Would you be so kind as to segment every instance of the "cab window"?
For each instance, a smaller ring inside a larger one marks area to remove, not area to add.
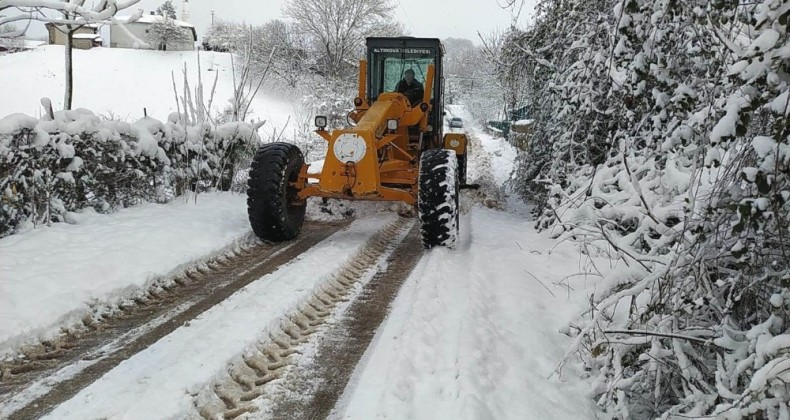
[[[394,48],[373,48],[371,56],[371,92],[369,92],[373,101],[382,93],[395,91],[398,82],[403,79],[406,70],[411,69],[415,72],[415,79],[424,85],[427,77],[428,66],[435,63],[433,48],[406,49]],[[433,97],[433,91],[430,96]]]

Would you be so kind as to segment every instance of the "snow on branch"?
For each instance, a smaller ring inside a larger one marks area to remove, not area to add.
[[[526,107],[534,124],[525,153],[520,158],[517,183],[523,195],[538,202],[538,228],[548,229],[558,241],[575,240],[584,251],[611,258],[614,270],[597,281],[589,307],[565,330],[575,338],[561,365],[578,359],[592,379],[592,394],[608,418],[790,418],[790,169],[790,127],[787,122],[790,87],[786,82],[790,40],[790,0],[757,0],[749,2],[674,2],[643,0],[543,0],[529,29],[513,30],[497,52],[506,59],[497,62],[519,95],[513,103]],[[535,59],[536,54],[551,61],[550,66]]]
[[[7,9],[16,9],[24,13],[23,15],[11,16],[0,19],[0,25],[23,20],[32,20],[59,25],[82,25],[106,23],[119,12],[137,4],[141,0],[127,0],[120,2],[113,0],[100,1],[93,9],[85,7],[82,2],[72,2],[45,0],[0,0],[0,11]],[[47,16],[46,11],[60,12],[60,17]]]
[[[515,44],[516,47],[529,57],[533,59],[537,63],[552,70],[556,70],[557,69],[555,65],[547,60],[536,56],[532,51],[519,44]]]

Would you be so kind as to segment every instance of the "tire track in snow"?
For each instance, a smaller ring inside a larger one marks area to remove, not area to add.
[[[69,327],[61,337],[26,349],[23,358],[0,364],[0,418],[37,418],[68,399],[119,364],[228,297],[248,284],[277,269],[346,225],[342,224],[310,224],[296,241],[272,245],[259,242],[243,242],[222,254],[194,265],[171,277],[153,283],[145,292],[119,304],[117,308],[100,308],[93,316],[83,317],[83,325]]]
[[[329,412],[345,386],[343,379],[335,377],[326,378],[333,373],[324,371],[323,381],[339,381],[332,384],[335,389],[327,395],[319,396],[303,388],[307,372],[299,368],[301,356],[314,334],[323,330],[323,326],[329,322],[334,322],[335,314],[344,310],[355,293],[384,269],[387,259],[401,244],[414,225],[414,219],[399,218],[369,240],[366,245],[358,254],[353,256],[337,271],[320,284],[308,299],[283,318],[279,327],[260,339],[258,343],[230,362],[223,376],[201,391],[194,399],[195,412],[204,419],[226,418],[231,419],[249,413],[257,412],[256,416],[278,418],[277,411],[284,411],[289,418],[299,417],[297,411],[307,416],[306,407],[311,405],[309,401],[317,401],[321,407],[313,406],[309,418],[315,418],[316,410],[324,414]],[[347,379],[366,347],[362,346],[356,355],[343,362]],[[411,252],[412,261],[416,261],[423,252],[418,242],[410,241],[409,245],[417,248],[420,252]],[[370,338],[378,323],[372,326]]]

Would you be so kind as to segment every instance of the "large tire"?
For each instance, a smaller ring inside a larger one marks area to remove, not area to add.
[[[289,240],[295,238],[300,232],[304,219],[306,207],[306,201],[297,201],[298,189],[290,184],[297,181],[301,169],[304,164],[304,158],[299,148],[292,144],[277,142],[264,145],[258,149],[253,160],[249,174],[248,189],[248,215],[254,233],[262,239],[276,242]]]
[[[459,223],[459,190],[458,161],[454,151],[443,149],[432,149],[424,152],[421,156],[419,178],[418,213],[421,224],[422,245],[427,249],[439,246],[444,246],[450,248],[455,248],[458,236]]]

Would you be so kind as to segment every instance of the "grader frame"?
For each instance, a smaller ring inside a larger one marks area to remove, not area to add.
[[[358,92],[354,101],[355,109],[347,116],[351,127],[327,132],[327,117],[316,116],[317,134],[328,142],[328,151],[320,173],[311,173],[298,148],[289,144],[264,145],[256,156],[250,174],[248,201],[250,220],[257,235],[265,239],[278,240],[290,239],[298,233],[304,214],[304,207],[308,197],[401,202],[416,207],[422,223],[423,241],[426,247],[440,245],[453,246],[458,228],[458,191],[465,179],[467,140],[463,133],[450,133],[443,135],[444,108],[443,47],[437,38],[367,38],[367,59],[360,61]],[[393,91],[407,69],[412,69],[423,84],[423,97],[407,99],[404,94]],[[283,172],[279,179],[276,175],[277,171]]]
[[[412,205],[417,202],[419,162],[420,153],[426,149],[441,147],[454,150],[459,156],[466,152],[466,136],[460,133],[448,134],[442,143],[437,140],[442,137],[444,114],[442,64],[443,49],[438,39],[400,38],[368,38],[368,60],[360,60],[358,95],[350,119],[357,123],[356,127],[329,132],[321,128],[315,132],[328,142],[328,152],[322,171],[316,174],[309,174],[306,165],[301,172],[299,184],[300,189],[299,198],[318,197],[384,201],[400,201]],[[433,55],[433,63],[426,67],[423,99],[413,106],[402,94],[377,90],[384,76],[383,72],[372,73],[368,64],[382,61],[381,54],[400,54],[408,61],[409,51]],[[355,155],[351,160],[342,161],[334,149],[342,147],[338,141],[350,142],[359,141],[364,142],[365,155],[360,159]],[[319,181],[312,184],[308,180]]]

